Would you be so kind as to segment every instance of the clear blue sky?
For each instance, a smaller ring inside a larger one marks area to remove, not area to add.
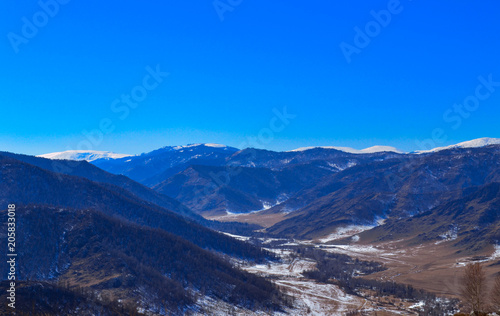
[[[433,130],[440,127],[447,139],[436,144],[440,146],[481,137],[500,137],[500,87],[481,88],[479,105],[469,98],[471,111],[457,113],[452,106],[476,94],[480,76],[500,83],[500,1],[425,1],[421,0],[381,1],[307,1],[221,0],[219,10],[232,9],[221,13],[222,19],[211,1],[65,1],[52,16],[43,12],[37,1],[5,1],[0,12],[0,103],[0,150],[34,154],[74,149],[87,139],[82,132],[96,130],[103,119],[114,126],[114,130],[94,139],[93,149],[129,153],[140,153],[168,145],[209,142],[238,146],[249,137],[257,137],[257,147],[279,150],[315,145],[332,145],[362,148],[380,144],[411,150],[417,149],[416,141],[430,138]],[[157,67],[170,74],[134,108],[125,103],[112,103],[125,94],[140,93],[147,66]],[[284,108],[296,116],[282,131],[275,128],[272,141],[259,142],[258,135],[273,122],[273,108]],[[390,6],[392,19],[378,30],[370,11],[386,10]],[[359,48],[355,47],[355,27],[365,30],[366,25],[373,36]],[[358,50],[346,58],[341,46]],[[37,32],[28,26],[35,19]],[[448,110],[448,120],[442,119]],[[127,116],[124,107],[130,110]]]

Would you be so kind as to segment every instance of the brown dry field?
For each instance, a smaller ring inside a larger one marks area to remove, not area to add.
[[[461,279],[463,274],[465,262],[471,262],[472,256],[456,253],[459,249],[452,247],[453,241],[449,241],[438,244],[430,243],[412,247],[406,246],[404,241],[370,244],[378,251],[374,252],[366,252],[353,250],[337,251],[362,260],[371,260],[384,263],[388,270],[371,275],[367,277],[407,284],[436,294],[452,297],[459,297],[461,289]],[[257,214],[236,214],[206,217],[208,219],[227,222],[233,221],[258,224],[264,227],[269,227],[284,219],[285,214]],[[500,272],[500,258],[484,262],[484,267],[488,281],[492,282],[496,273]],[[475,254],[475,256],[491,256],[495,249],[491,248],[484,252]],[[337,253],[335,249],[329,250]]]
[[[281,221],[285,218],[286,214],[281,213],[275,214],[261,214],[251,213],[249,214],[234,214],[214,216],[203,216],[209,220],[214,220],[224,222],[239,222],[259,225],[265,228],[269,227]]]
[[[449,241],[437,245],[433,243],[429,243],[414,247],[405,246],[404,242],[392,242],[373,245],[380,252],[370,253],[353,251],[343,252],[359,259],[383,262],[389,270],[376,273],[366,277],[406,284],[440,295],[452,297],[459,297],[461,290],[461,281],[464,270],[464,263],[472,262],[472,256],[457,254],[457,248],[452,247],[453,241]],[[496,273],[500,272],[500,264],[495,264],[499,262],[500,258],[496,258],[484,262],[483,264],[488,282],[492,283]],[[474,255],[477,256],[491,256],[494,251],[493,249]]]
[[[440,295],[452,297],[459,297],[461,288],[461,280],[464,268],[463,262],[470,262],[473,257],[463,254],[456,254],[459,249],[452,247],[453,241],[449,241],[438,244],[430,243],[414,247],[408,247],[404,241],[372,244],[378,251],[374,253],[353,250],[345,251],[338,251],[359,259],[379,261],[385,264],[388,270],[371,275],[367,277],[407,284]],[[284,219],[285,214],[232,214],[222,216],[206,217],[209,219],[227,222],[232,221],[257,224],[267,228]],[[500,272],[500,264],[494,265],[500,258],[484,262],[487,279],[491,281],[496,273]],[[484,252],[475,255],[491,256],[495,249],[491,248]]]

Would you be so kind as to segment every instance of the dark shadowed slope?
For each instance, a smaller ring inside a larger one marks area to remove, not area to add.
[[[496,182],[479,187],[468,188],[465,197],[445,203],[431,210],[422,213],[410,218],[390,220],[385,224],[359,235],[364,242],[375,242],[393,240],[403,240],[410,245],[415,245],[427,242],[439,242],[448,241],[460,251],[473,252],[481,250],[494,244],[500,244],[500,182]]]
[[[165,147],[142,155],[117,159],[103,159],[92,161],[96,166],[114,174],[121,174],[126,176],[145,185],[152,186],[183,170],[192,164],[215,165],[222,165],[228,157],[239,150],[231,147],[209,144],[194,145],[171,147]]]
[[[109,185],[110,190],[117,186],[128,191],[139,199],[169,210],[181,215],[189,218],[206,227],[235,234],[251,235],[253,231],[261,228],[260,226],[241,223],[223,223],[207,220],[178,201],[174,199],[149,188],[122,175],[115,175],[107,172],[85,161],[53,160],[26,155],[22,155],[5,152],[0,152],[0,156],[9,157],[16,159],[49,171],[63,174],[76,176],[85,178],[105,186]]]
[[[203,248],[211,249],[244,258],[255,260],[262,260],[269,255],[255,247],[204,227],[192,221],[151,203],[142,200],[128,191],[109,184],[103,185],[84,178],[51,172],[11,158],[0,156],[0,205],[5,208],[8,203],[16,203],[20,205],[35,204],[41,204],[80,209],[93,209],[108,215],[120,218],[142,225],[165,230],[188,240]]]
[[[332,172],[311,164],[289,167],[279,171],[263,168],[236,167],[192,166],[161,183],[153,188],[159,192],[177,199],[195,211],[204,215],[225,214],[229,212],[244,213],[268,208],[287,199],[291,195],[316,179],[329,175]]]
[[[353,167],[323,179],[316,185],[300,191],[282,205],[268,211],[297,210],[288,215],[288,219],[278,223],[268,229],[270,233],[303,238],[315,237],[331,233],[339,226],[353,224],[372,224],[377,218],[406,217],[425,212],[444,203],[463,197],[467,188],[500,181],[500,146],[490,146],[485,148],[457,149],[422,155],[409,155],[405,158],[391,159]]]
[[[185,308],[194,305],[196,298],[189,290],[234,304],[258,309],[265,308],[278,308],[282,301],[279,291],[269,282],[261,278],[236,269],[218,255],[202,249],[179,237],[159,229],[155,229],[124,222],[95,211],[65,209],[57,207],[29,206],[16,208],[18,255],[18,276],[23,280],[57,281],[61,283],[93,290],[111,296],[116,300],[123,300],[131,303],[138,302],[142,306],[152,306],[160,312],[162,308],[182,314]],[[2,265],[2,276],[7,274],[8,265]],[[0,217],[6,222],[6,212],[2,211]],[[6,238],[2,238],[1,245],[5,248]]]
[[[227,159],[225,166],[199,165],[193,165],[152,187],[159,192],[177,199],[197,213],[208,215],[222,215],[227,212],[242,213],[266,209],[283,202],[300,190],[306,187],[317,184],[324,177],[358,165],[362,165],[375,161],[402,156],[394,153],[352,154],[333,149],[316,148],[309,150],[293,152],[277,152],[255,149],[246,149],[235,153]]]
[[[103,184],[110,184],[127,190],[141,199],[172,211],[187,217],[197,220],[202,220],[202,217],[196,214],[176,200],[167,196],[161,194],[124,176],[109,173],[85,161],[53,160],[33,156],[16,154],[5,152],[0,152],[0,156],[9,157],[13,158],[52,172],[81,177]]]

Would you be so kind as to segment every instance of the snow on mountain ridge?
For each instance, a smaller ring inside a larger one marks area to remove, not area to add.
[[[415,153],[421,154],[422,153],[430,153],[435,152],[452,149],[459,148],[478,148],[487,146],[492,145],[496,145],[500,144],[500,138],[495,138],[483,137],[485,138],[480,138],[468,141],[463,142],[453,145],[442,147],[438,147],[430,150],[416,151]]]
[[[388,146],[374,146],[361,150],[362,153],[369,153],[386,152],[390,152],[401,153],[403,152],[394,147]]]
[[[348,147],[325,146],[320,146],[316,147],[304,147],[289,151],[292,152],[296,152],[305,151],[318,148],[325,149],[333,149],[349,153],[358,154],[376,153],[381,152],[389,152],[402,153],[401,151],[394,147],[388,146],[375,146],[359,150]]]
[[[421,150],[412,152],[409,154],[417,154],[437,152],[439,151],[457,148],[476,148],[483,147],[491,145],[496,145],[500,144],[500,138],[492,138],[484,137],[460,143],[453,145],[443,147],[439,147],[429,150]],[[298,152],[310,150],[318,148],[325,149],[333,149],[349,153],[358,154],[362,154],[383,152],[387,152],[404,153],[396,148],[389,146],[375,146],[368,148],[360,150],[355,149],[348,147],[326,146],[317,146],[315,147],[304,147],[289,151],[290,152]]]
[[[105,151],[95,151],[69,150],[69,151],[50,153],[37,156],[40,157],[50,159],[75,160],[80,161],[85,160],[90,162],[99,159],[116,159],[135,156],[133,155],[116,153]],[[325,149],[333,149],[354,154],[366,154],[384,152],[405,153],[392,146],[375,146],[359,150],[348,147],[328,146],[317,146],[315,147],[304,147],[289,151],[287,152],[299,152],[306,151],[318,148]],[[411,152],[414,154],[430,153],[445,150],[457,148],[476,148],[491,145],[500,144],[500,138],[490,138],[486,137],[468,141],[453,145],[426,150]],[[176,151],[203,146],[217,149],[232,150],[230,149],[239,150],[236,148],[230,147],[225,145],[213,143],[200,143],[196,144],[190,144],[183,146],[166,146],[156,151],[167,150]]]
[[[115,153],[106,151],[93,151],[73,150],[69,150],[69,151],[50,153],[40,155],[36,156],[49,159],[72,160],[81,161],[85,160],[89,162],[99,159],[115,159],[128,157],[133,155]]]
[[[208,143],[200,143],[196,144],[191,144],[183,146],[177,146],[171,147],[175,150],[202,146],[214,148],[227,148],[228,146],[222,144]]]

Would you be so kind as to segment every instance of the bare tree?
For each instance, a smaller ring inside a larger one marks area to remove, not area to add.
[[[490,300],[491,298],[492,307],[493,307],[495,311],[500,311],[500,274],[497,274],[491,293]]]
[[[464,272],[462,294],[464,302],[471,308],[473,312],[477,313],[483,311],[485,307],[485,284],[486,280],[482,265],[479,263],[475,263],[467,265]]]

